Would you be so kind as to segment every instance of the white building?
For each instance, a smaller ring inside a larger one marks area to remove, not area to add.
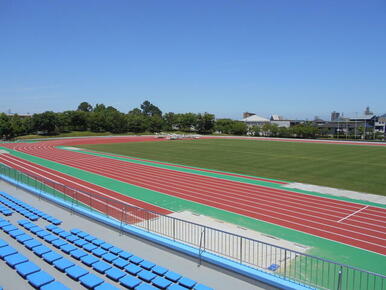
[[[260,116],[255,115],[251,115],[251,116],[244,118],[241,121],[246,123],[248,127],[257,126],[261,126],[265,124],[270,122],[270,120]]]

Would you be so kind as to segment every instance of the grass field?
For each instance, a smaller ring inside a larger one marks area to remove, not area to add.
[[[270,178],[307,183],[351,190],[386,195],[386,147],[322,144],[242,140],[236,140],[202,139],[200,140],[188,140],[153,142],[141,142],[89,145],[78,146],[88,149],[175,163],[239,173]]]

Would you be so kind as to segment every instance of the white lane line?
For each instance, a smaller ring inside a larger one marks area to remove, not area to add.
[[[338,223],[358,213],[369,207],[369,205],[366,206],[354,212],[349,215],[348,215],[345,217],[339,220]]]

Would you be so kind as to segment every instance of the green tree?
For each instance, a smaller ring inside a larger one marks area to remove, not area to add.
[[[206,112],[203,114],[198,114],[197,117],[197,123],[196,128],[199,134],[209,134],[213,132],[215,121],[215,116],[212,114],[206,113]]]
[[[92,105],[91,105],[87,102],[83,102],[81,103],[80,103],[77,109],[77,111],[90,112],[93,110]]]
[[[215,121],[215,126],[214,124],[215,131],[216,131],[223,134],[231,134],[232,126],[232,125],[235,121],[234,120],[225,118],[226,119],[219,119]]]
[[[238,121],[234,121],[232,124],[231,128],[231,132],[230,133],[234,135],[246,135],[247,133],[247,126],[244,122]]]
[[[46,111],[46,112],[39,114],[34,114],[32,117],[32,125],[34,130],[37,131],[43,132],[45,134],[49,135],[53,135],[58,133],[58,129],[59,121],[57,114],[51,111]]]
[[[142,112],[143,114],[151,117],[152,116],[162,116],[162,111],[156,106],[151,103],[147,100],[143,102],[140,107],[142,110]]]
[[[164,114],[163,118],[164,122],[164,129],[168,131],[170,131],[175,130],[175,128],[177,125],[177,117],[175,113],[171,112]]]
[[[177,119],[177,124],[178,128],[182,131],[189,132],[196,130],[197,124],[197,115],[193,113],[187,113],[183,114],[178,114],[176,115]]]

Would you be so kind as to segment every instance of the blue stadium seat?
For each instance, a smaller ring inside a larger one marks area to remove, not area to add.
[[[109,249],[110,252],[116,255],[120,253],[121,252],[123,251],[121,249],[116,247],[113,247]]]
[[[31,250],[32,249],[35,247],[42,245],[38,240],[34,239],[30,240],[29,240],[25,242],[24,241],[24,246],[28,248],[27,249]]]
[[[9,232],[9,234],[12,238],[16,239],[16,237],[21,235],[25,234],[25,232],[19,229]]]
[[[106,276],[115,281],[117,281],[126,276],[126,273],[118,269],[119,268],[112,267],[112,268],[108,270],[105,272]]]
[[[105,282],[105,283],[102,284],[94,288],[96,290],[116,290],[120,289],[110,284]]]
[[[80,238],[78,240],[74,241],[74,243],[76,246],[81,247],[86,244],[88,244],[88,242]]]
[[[108,243],[103,243],[102,245],[101,243],[101,248],[105,250],[108,250],[114,246]]]
[[[47,231],[45,230],[43,230],[38,232],[37,231],[36,235],[41,238],[45,238],[44,237],[51,234]]]
[[[16,236],[16,240],[20,243],[24,244],[25,242],[33,239],[32,237],[27,234],[22,234],[24,235],[21,235],[17,237]]]
[[[75,235],[76,235],[80,232],[82,231],[76,228],[73,229],[71,229],[70,232]]]
[[[82,248],[89,252],[93,251],[94,249],[98,248],[97,246],[91,243],[86,243],[88,244],[85,244],[81,247],[84,247]]]
[[[197,282],[193,280],[186,277],[181,277],[183,278],[179,279],[178,283],[183,286],[189,289],[192,289],[197,283]]]
[[[59,238],[59,239],[53,241],[52,244],[54,247],[59,248],[62,246],[67,245],[65,244],[69,244],[67,242],[62,239]]]
[[[171,290],[186,290],[186,288],[177,284],[173,284],[171,285],[166,289]]]
[[[60,249],[64,252],[68,254],[72,251],[76,250],[77,248],[74,246],[70,244],[67,244],[60,247]]]
[[[142,268],[138,266],[133,264],[130,264],[128,265],[124,268],[126,272],[130,273],[132,275],[137,275],[140,271],[144,270]]]
[[[158,265],[156,265],[156,266],[152,268],[152,271],[157,274],[157,275],[162,276],[169,271],[168,270],[168,269],[165,268]]]
[[[135,286],[135,290],[157,290],[159,289],[151,285],[144,283],[142,283],[136,287]]]
[[[104,243],[106,243],[104,241],[99,239],[96,239],[92,241],[93,244],[97,246],[99,246]]]
[[[132,289],[136,287],[137,286],[142,283],[142,281],[132,276],[127,275],[119,280],[120,284],[127,288]]]
[[[8,244],[8,243],[1,239],[0,240],[0,248],[3,247],[7,246]]]
[[[49,283],[54,281],[54,278],[50,275],[47,273],[43,271],[39,271],[39,272],[34,273],[27,276],[27,281],[35,288],[39,289],[43,286]]]
[[[99,257],[101,257],[107,253],[106,250],[99,248],[96,249],[91,252],[96,256]]]
[[[122,269],[127,265],[130,263],[126,260],[121,258],[119,258],[113,261],[113,265],[121,269]]]
[[[73,243],[78,240],[81,239],[75,235],[70,235],[66,237],[66,240],[72,243]]]
[[[90,266],[95,263],[99,261],[99,259],[91,255],[87,255],[85,256],[80,259],[82,263],[88,266]]]
[[[74,258],[78,260],[79,260],[83,257],[88,255],[87,254],[85,251],[79,249],[75,249],[77,250],[71,251],[70,255]]]
[[[68,268],[74,266],[74,263],[69,260],[65,258],[61,258],[63,259],[55,260],[57,261],[53,262],[54,267],[63,272]]]
[[[51,250],[47,247],[43,245],[39,245],[41,246],[34,247],[32,250],[36,255],[40,257],[44,254],[49,253],[47,252],[51,252]]]
[[[0,250],[0,258],[3,259],[7,256],[10,255],[16,254],[17,252],[17,250],[12,247],[8,245],[7,246],[1,247]]]
[[[103,279],[93,274],[89,273],[79,278],[79,280],[83,286],[84,286],[89,289],[93,289],[97,286],[103,283],[104,281]]]
[[[162,277],[157,276],[159,277],[156,277],[153,281],[152,279],[152,283],[156,286],[161,289],[165,289],[173,283],[169,280],[166,279]]]
[[[56,240],[58,239],[58,237],[51,234],[47,235],[42,238],[49,243],[51,243]]]
[[[97,239],[95,236],[89,235],[83,238],[85,239],[85,240],[89,242],[93,242],[92,241]]]
[[[69,290],[71,289],[67,287],[58,281],[53,281],[55,282],[52,282],[41,287],[40,290]]]
[[[43,255],[42,256],[43,260],[44,260],[50,264],[51,264],[57,260],[58,260],[64,257],[59,254],[55,252],[52,251],[47,253]]]
[[[27,275],[40,271],[40,267],[39,267],[35,264],[33,262],[27,261],[29,262],[22,263],[15,266],[15,268],[18,274],[24,278],[26,278]]]
[[[156,277],[157,277],[157,275],[149,271],[145,270],[141,271],[137,274],[137,277],[144,281],[149,283],[150,282]]]
[[[145,260],[137,256],[134,255],[129,258],[130,262],[135,263],[133,264],[138,264],[142,262],[143,261]]]
[[[128,260],[133,254],[130,253],[125,251],[123,251],[118,254],[119,256],[120,257],[126,260]]]
[[[139,266],[140,265],[143,268],[147,270],[151,270],[155,265],[155,264],[149,261],[143,260],[145,261],[140,262]]]
[[[89,273],[87,270],[79,266],[75,265],[76,266],[69,267],[65,269],[66,274],[71,278],[77,281],[79,280],[79,278]]]
[[[21,254],[17,253],[12,255],[6,255],[8,256],[4,257],[4,261],[12,268],[15,268],[16,265],[23,263],[28,262],[28,259],[24,256]]]
[[[112,268],[112,266],[108,264],[107,263],[102,261],[99,261],[97,262],[92,265],[93,269],[100,273],[104,274],[106,271]]]
[[[107,253],[103,255],[102,258],[104,260],[110,263],[119,257],[111,253]]]
[[[169,280],[173,282],[177,282],[182,276],[179,274],[171,271],[167,271],[169,272],[165,273],[164,277]]]

